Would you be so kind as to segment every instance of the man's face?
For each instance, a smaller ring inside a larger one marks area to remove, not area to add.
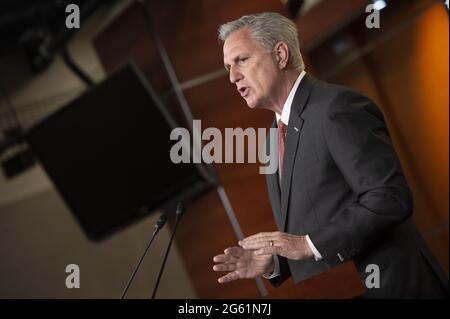
[[[250,108],[270,108],[275,102],[277,87],[277,81],[280,75],[280,70],[272,53],[259,45],[256,41],[252,39],[248,28],[242,28],[230,34],[227,38],[223,46],[224,62],[225,68],[229,71],[230,82],[235,84],[239,93],[245,100],[247,104]]]

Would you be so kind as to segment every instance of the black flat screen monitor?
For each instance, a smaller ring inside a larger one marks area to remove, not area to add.
[[[100,240],[160,208],[176,204],[175,202],[192,198],[211,187],[211,181],[199,172],[199,165],[186,163],[174,164],[170,158],[170,149],[177,141],[170,141],[170,133],[174,125],[173,120],[159,101],[153,89],[134,65],[129,64],[116,72],[108,78],[39,123],[27,132],[26,139],[55,186],[90,239]]]

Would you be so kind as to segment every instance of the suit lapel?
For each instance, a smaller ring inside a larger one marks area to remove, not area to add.
[[[281,219],[281,210],[280,205],[281,201],[280,196],[280,186],[278,174],[278,170],[272,174],[268,174],[266,177],[269,190],[269,194],[273,211],[274,209],[274,214],[278,228],[278,229],[282,230]],[[270,154],[270,132],[267,138],[266,150],[267,154]],[[276,119],[272,124],[271,128],[277,128]],[[278,153],[278,149],[276,149],[277,155]]]
[[[279,225],[281,230],[285,230],[287,217],[293,167],[295,162],[301,131],[304,121],[301,117],[306,105],[312,88],[315,81],[316,80],[307,74],[306,74],[300,83],[294,97],[286,135],[285,146],[281,184],[281,225]]]

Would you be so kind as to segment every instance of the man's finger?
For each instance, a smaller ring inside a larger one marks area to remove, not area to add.
[[[249,241],[262,238],[269,236],[273,236],[274,234],[274,232],[261,232],[247,237],[240,241]]]
[[[230,260],[233,256],[225,254],[222,254],[214,256],[213,261],[216,262],[229,262]]]
[[[228,263],[230,264],[218,264],[213,266],[213,270],[216,271],[232,271],[236,270],[236,264],[232,263]]]
[[[218,255],[213,258],[213,261],[219,263],[234,263],[238,260],[237,259],[235,256],[231,255],[220,254],[222,255]]]
[[[276,235],[272,235],[270,236],[266,236],[249,241],[246,241],[240,242],[241,247],[245,249],[257,249],[261,248],[265,246],[270,246],[275,244],[276,242],[280,240],[280,238]],[[272,242],[273,244],[270,243]]]
[[[235,271],[219,278],[218,281],[220,283],[225,283],[233,281],[239,279],[239,276],[237,272]]]
[[[257,237],[250,239],[245,239],[243,240],[238,242],[239,246],[243,247],[245,245],[262,242],[267,242],[270,237],[268,236],[263,236],[261,237]]]
[[[244,252],[243,248],[236,246],[232,247],[230,247],[224,250],[225,255],[230,255],[238,257],[242,256],[244,253]]]
[[[261,241],[243,242],[242,244],[242,248],[245,249],[259,249],[261,248],[269,245],[270,241],[266,240],[261,240]]]
[[[262,233],[252,236],[246,238],[238,242],[238,243],[241,247],[242,245],[257,242],[264,242],[268,243],[271,240],[275,240],[281,238],[281,233],[279,232],[272,232],[268,233]]]
[[[273,255],[278,254],[278,247],[274,246],[267,246],[260,249],[254,251],[254,255],[256,256],[267,255]]]

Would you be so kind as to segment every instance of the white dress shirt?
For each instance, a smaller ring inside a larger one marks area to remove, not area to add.
[[[280,119],[286,126],[288,126],[289,119],[291,108],[295,94],[301,81],[307,72],[302,71],[299,75],[294,84],[283,106],[281,115],[277,113],[275,113],[277,124]],[[306,235],[306,240],[310,248],[314,254],[315,260],[318,261],[322,259],[322,256],[316,248],[309,237],[309,235]],[[274,270],[272,274],[264,275],[265,278],[270,279],[280,275],[280,270],[278,258],[274,255],[274,266],[275,264]]]

